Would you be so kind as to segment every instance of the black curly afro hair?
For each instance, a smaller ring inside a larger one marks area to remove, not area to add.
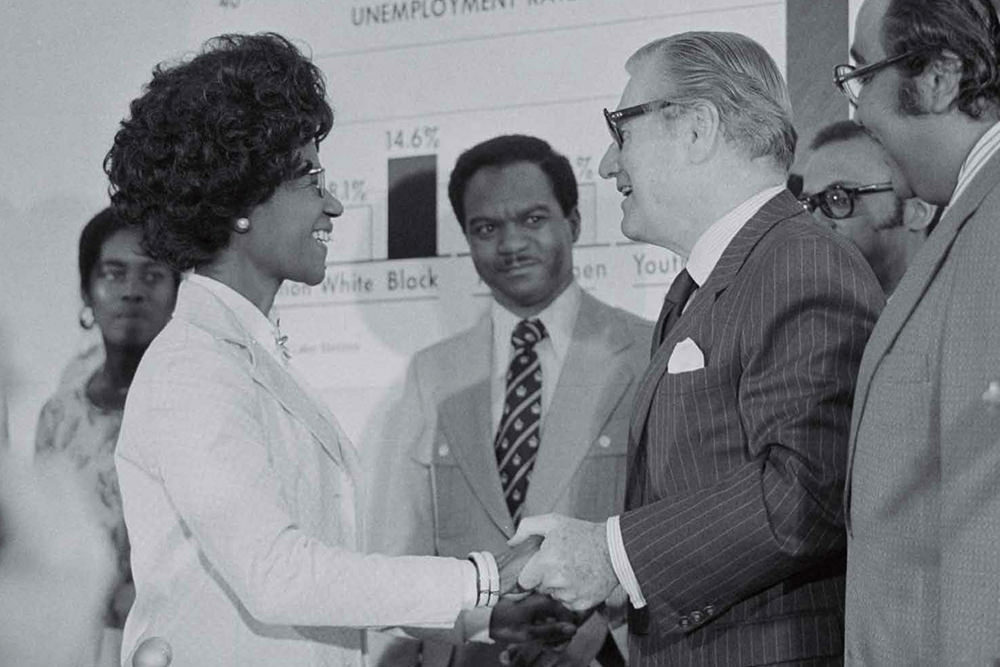
[[[122,121],[103,166],[110,180],[112,205],[128,222],[143,225],[145,250],[153,257],[182,272],[211,260],[229,243],[233,221],[269,199],[280,184],[308,169],[295,152],[312,140],[318,145],[332,128],[333,116],[321,71],[288,40],[274,32],[253,35],[229,34],[211,38],[194,58],[175,64],[158,64],[142,95],[130,104],[130,117]]]

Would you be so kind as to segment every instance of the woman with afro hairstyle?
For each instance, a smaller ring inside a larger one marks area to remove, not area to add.
[[[180,286],[173,318],[147,349],[129,390],[115,459],[129,534],[136,599],[124,626],[123,663],[150,637],[180,665],[297,666],[362,665],[364,628],[402,625],[435,626],[460,641],[466,637],[463,610],[495,605],[500,592],[512,589],[524,555],[476,553],[472,558],[390,557],[359,552],[363,495],[357,453],[333,416],[290,368],[282,341],[267,315],[284,279],[316,285],[323,279],[332,218],[342,214],[342,205],[326,190],[318,149],[334,123],[321,72],[287,40],[276,34],[224,35],[209,41],[198,55],[180,63],[158,66],[142,95],[132,102],[105,160],[115,207],[127,220],[143,224],[145,249],[151,256],[190,274]],[[546,631],[560,641],[573,630],[572,624],[559,621],[532,627],[531,620],[559,614],[548,597],[535,595],[520,603],[501,601],[488,619],[495,639],[524,641]]]

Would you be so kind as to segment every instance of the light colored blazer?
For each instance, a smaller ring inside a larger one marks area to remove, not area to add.
[[[332,416],[308,395],[287,370],[254,340],[224,303],[201,285],[182,283],[173,318],[146,351],[130,390],[117,449],[117,467],[130,539],[137,598],[124,628],[123,666],[145,636],[162,636],[173,646],[174,665],[307,666],[360,665],[363,634],[355,628],[422,623],[451,627],[462,606],[464,563],[453,559],[410,558],[397,559],[359,554],[358,456]]]
[[[863,358],[856,395],[846,507],[849,520],[848,567],[846,609],[846,655],[849,663],[863,665],[987,665],[1000,658],[1000,409],[987,393],[990,382],[1000,382],[1000,155],[994,155],[950,207],[906,272],[876,327]]]
[[[387,552],[463,556],[472,550],[485,549],[502,552],[515,530],[501,489],[493,445],[494,436],[491,417],[492,324],[488,312],[473,328],[419,352],[411,362],[404,398],[390,416],[378,466],[382,476],[373,493],[372,550]],[[540,449],[526,497],[525,516],[555,512],[599,522],[621,510],[624,493],[628,422],[637,379],[647,364],[652,324],[583,293],[572,337],[553,398],[543,422]],[[455,664],[485,665],[496,648],[469,645],[455,649]],[[424,665],[444,664],[452,647],[424,646]],[[411,664],[398,654],[381,664]]]

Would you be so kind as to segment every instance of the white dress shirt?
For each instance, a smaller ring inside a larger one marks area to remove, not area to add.
[[[968,184],[989,160],[1000,148],[1000,121],[991,127],[974,145],[967,156],[960,169],[955,189],[944,212],[942,213],[942,217],[963,192]]]
[[[531,319],[539,319],[547,331],[547,337],[535,346],[542,372],[541,432],[544,433],[544,421],[555,392],[556,387],[571,340],[580,305],[581,287],[573,280],[550,305]],[[515,326],[523,319],[506,309],[494,299],[491,311],[493,334],[493,359],[491,379],[491,399],[492,433],[495,437],[500,421],[507,389],[506,377],[514,349],[511,338]]]
[[[768,188],[754,195],[730,211],[710,226],[697,240],[686,263],[686,268],[694,281],[699,287],[705,284],[728,245],[743,227],[766,203],[784,190],[785,184]],[[639,608],[645,606],[646,602],[627,556],[621,534],[619,515],[608,518],[606,526],[606,535],[613,568],[620,584],[628,595],[634,607]],[[684,308],[693,301],[693,293]]]

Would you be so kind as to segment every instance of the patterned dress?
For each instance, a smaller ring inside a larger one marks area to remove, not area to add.
[[[101,408],[93,404],[87,397],[86,388],[93,372],[63,385],[43,406],[36,433],[36,456],[66,455],[73,460],[89,488],[93,489],[97,501],[93,504],[115,547],[118,561],[118,574],[104,619],[107,627],[122,628],[132,599],[132,577],[129,559],[130,549],[123,517],[121,498],[114,462],[114,453],[122,419],[122,410]]]

